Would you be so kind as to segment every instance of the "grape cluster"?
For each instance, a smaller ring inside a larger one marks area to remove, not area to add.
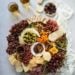
[[[21,22],[16,24],[11,28],[10,33],[7,37],[8,43],[8,47],[6,51],[8,54],[12,54],[15,53],[16,49],[19,44],[18,35],[20,35],[21,31],[23,31],[23,29],[24,29],[28,26],[28,22],[26,20],[22,20]]]
[[[10,33],[16,36],[20,35],[21,32],[29,25],[27,21],[28,20],[22,20],[21,22],[16,24],[13,26],[12,27],[10,31]]]
[[[53,57],[50,62],[48,62],[45,70],[48,72],[55,73],[57,70],[58,69],[62,67],[63,64],[64,66],[64,62],[63,61],[65,58],[66,51],[62,50],[59,51],[61,52],[59,52],[55,55]]]
[[[21,62],[22,62],[26,65],[27,65],[32,57],[32,55],[30,49],[30,45],[24,44],[26,45],[24,45],[17,47],[17,53],[19,54],[19,58]]]

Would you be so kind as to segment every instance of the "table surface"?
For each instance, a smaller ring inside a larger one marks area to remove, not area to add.
[[[6,37],[8,34],[8,32],[11,26],[12,25],[18,21],[20,20],[16,18],[15,19],[12,15],[11,17],[7,9],[8,3],[14,1],[18,3],[19,3],[20,7],[22,7],[22,6],[19,1],[20,0],[0,0],[0,75],[23,75],[21,74],[16,72],[14,68],[12,67],[7,59],[7,55],[5,49],[6,51],[7,46],[7,42]],[[75,31],[75,25],[74,27],[75,21],[75,17],[74,13],[72,17],[69,21],[69,25],[68,26],[70,29],[71,33],[72,45],[72,49],[75,49],[75,45],[74,47],[75,43],[75,35],[74,37]],[[75,0],[59,0],[65,2],[70,6],[71,6],[72,9],[75,10]],[[23,14],[26,18],[27,17],[26,15],[27,13],[30,14],[28,12],[24,12]],[[32,16],[30,15],[29,15],[27,16]],[[74,73],[73,75],[75,75]]]

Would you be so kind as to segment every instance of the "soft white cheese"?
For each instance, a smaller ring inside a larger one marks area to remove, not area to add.
[[[65,35],[65,31],[61,25],[58,30],[50,34],[48,38],[49,38],[49,40],[54,42],[55,41],[62,36],[63,36],[64,33]]]
[[[43,55],[44,60],[46,61],[50,61],[51,57],[51,54],[48,52],[44,52]]]

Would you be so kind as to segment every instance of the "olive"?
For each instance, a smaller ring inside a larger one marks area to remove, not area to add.
[[[51,14],[56,13],[56,5],[52,3],[47,3],[44,8],[45,13],[47,14]]]

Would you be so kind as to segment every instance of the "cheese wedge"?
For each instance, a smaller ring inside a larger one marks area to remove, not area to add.
[[[22,72],[23,70],[23,68],[21,62],[17,61],[15,65],[16,71],[18,72]]]
[[[43,55],[44,60],[46,61],[50,61],[51,59],[51,54],[48,52],[44,52]]]
[[[15,64],[17,61],[14,55],[14,54],[10,55],[9,55],[8,59],[12,65],[16,65]]]
[[[28,72],[30,68],[27,66],[25,66],[22,62],[22,65],[24,72]]]

